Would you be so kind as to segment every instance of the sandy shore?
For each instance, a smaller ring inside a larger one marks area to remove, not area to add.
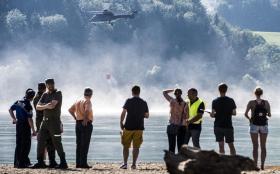
[[[119,169],[120,164],[118,163],[96,163],[92,164],[93,168],[91,169],[76,169],[73,164],[68,167],[70,168],[66,170],[44,169],[17,169],[13,168],[13,165],[10,165],[0,164],[0,174],[112,174],[164,174],[168,174],[164,163],[139,163],[136,170],[133,170],[129,169],[125,170]],[[243,172],[243,174],[280,174],[280,167],[278,166],[271,166],[266,168],[266,170],[258,172]]]
[[[138,174],[136,173],[143,174],[167,174],[166,168],[164,163],[139,163],[136,170],[131,170],[130,167],[126,170],[120,169],[119,168],[121,164],[119,163],[93,163],[95,164],[90,164],[94,167],[90,169],[76,169],[74,165],[69,165],[69,169],[65,170],[47,169],[17,169],[13,168],[13,165],[7,165],[1,164],[0,167],[0,174],[112,174],[110,173],[119,174]]]

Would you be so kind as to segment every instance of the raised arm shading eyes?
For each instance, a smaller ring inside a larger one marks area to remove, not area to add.
[[[165,90],[163,91],[163,95],[166,99],[166,100],[170,102],[170,101],[174,99],[169,95],[169,93],[175,91],[172,89],[167,89],[169,90]]]

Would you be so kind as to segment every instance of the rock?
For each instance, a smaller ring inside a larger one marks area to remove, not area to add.
[[[259,169],[255,165],[254,161],[249,158],[238,155],[233,156],[225,155],[221,155],[213,151],[201,150],[184,145],[180,150],[181,151],[177,154],[167,151],[165,151],[165,155],[164,159],[167,167],[168,172],[172,174],[241,174],[242,171],[251,171]]]

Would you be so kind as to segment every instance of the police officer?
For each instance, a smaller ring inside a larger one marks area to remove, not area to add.
[[[24,168],[29,167],[30,163],[30,160],[28,156],[30,151],[31,145],[31,129],[32,131],[32,135],[36,137],[36,133],[34,128],[32,116],[33,116],[32,111],[32,107],[30,102],[32,101],[35,95],[35,93],[32,89],[28,89],[26,92],[25,97],[21,100],[16,101],[10,108],[9,110],[10,116],[11,116],[13,120],[13,124],[16,124],[16,145],[14,159],[14,167],[19,168]],[[14,111],[16,111],[16,116],[14,115]]]
[[[36,131],[38,134],[43,118],[43,111],[38,110],[36,109],[36,105],[37,105],[44,92],[46,91],[46,87],[45,83],[39,83],[38,86],[38,91],[33,101],[33,105],[36,111]],[[52,141],[50,137],[46,140],[46,144],[49,158],[49,168],[53,168],[58,165],[57,164],[55,160],[55,149],[52,143]],[[39,140],[38,141],[39,143]]]
[[[33,169],[34,168],[45,168],[47,167],[44,161],[44,152],[45,148],[46,140],[50,137],[55,148],[60,158],[60,163],[56,168],[64,169],[68,168],[68,166],[66,162],[65,155],[61,141],[62,125],[60,117],[61,113],[62,97],[62,93],[56,89],[55,88],[55,84],[54,79],[47,79],[45,82],[48,90],[47,92],[43,94],[40,100],[37,105],[36,109],[39,110],[43,111],[43,119],[39,132],[38,140],[39,138],[37,153],[37,157],[38,163],[34,165]]]

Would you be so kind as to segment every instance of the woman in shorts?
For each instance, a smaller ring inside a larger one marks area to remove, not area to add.
[[[256,165],[257,167],[258,159],[258,149],[259,145],[258,142],[258,138],[260,138],[261,156],[261,169],[264,170],[264,166],[266,155],[266,143],[268,132],[268,121],[267,123],[268,118],[266,117],[271,117],[270,105],[268,101],[260,98],[262,97],[263,91],[260,87],[257,87],[254,92],[256,99],[254,100],[249,101],[245,112],[245,116],[250,122],[250,127],[249,131],[250,133],[253,146],[253,157]],[[249,111],[251,112],[250,116],[248,115]]]

